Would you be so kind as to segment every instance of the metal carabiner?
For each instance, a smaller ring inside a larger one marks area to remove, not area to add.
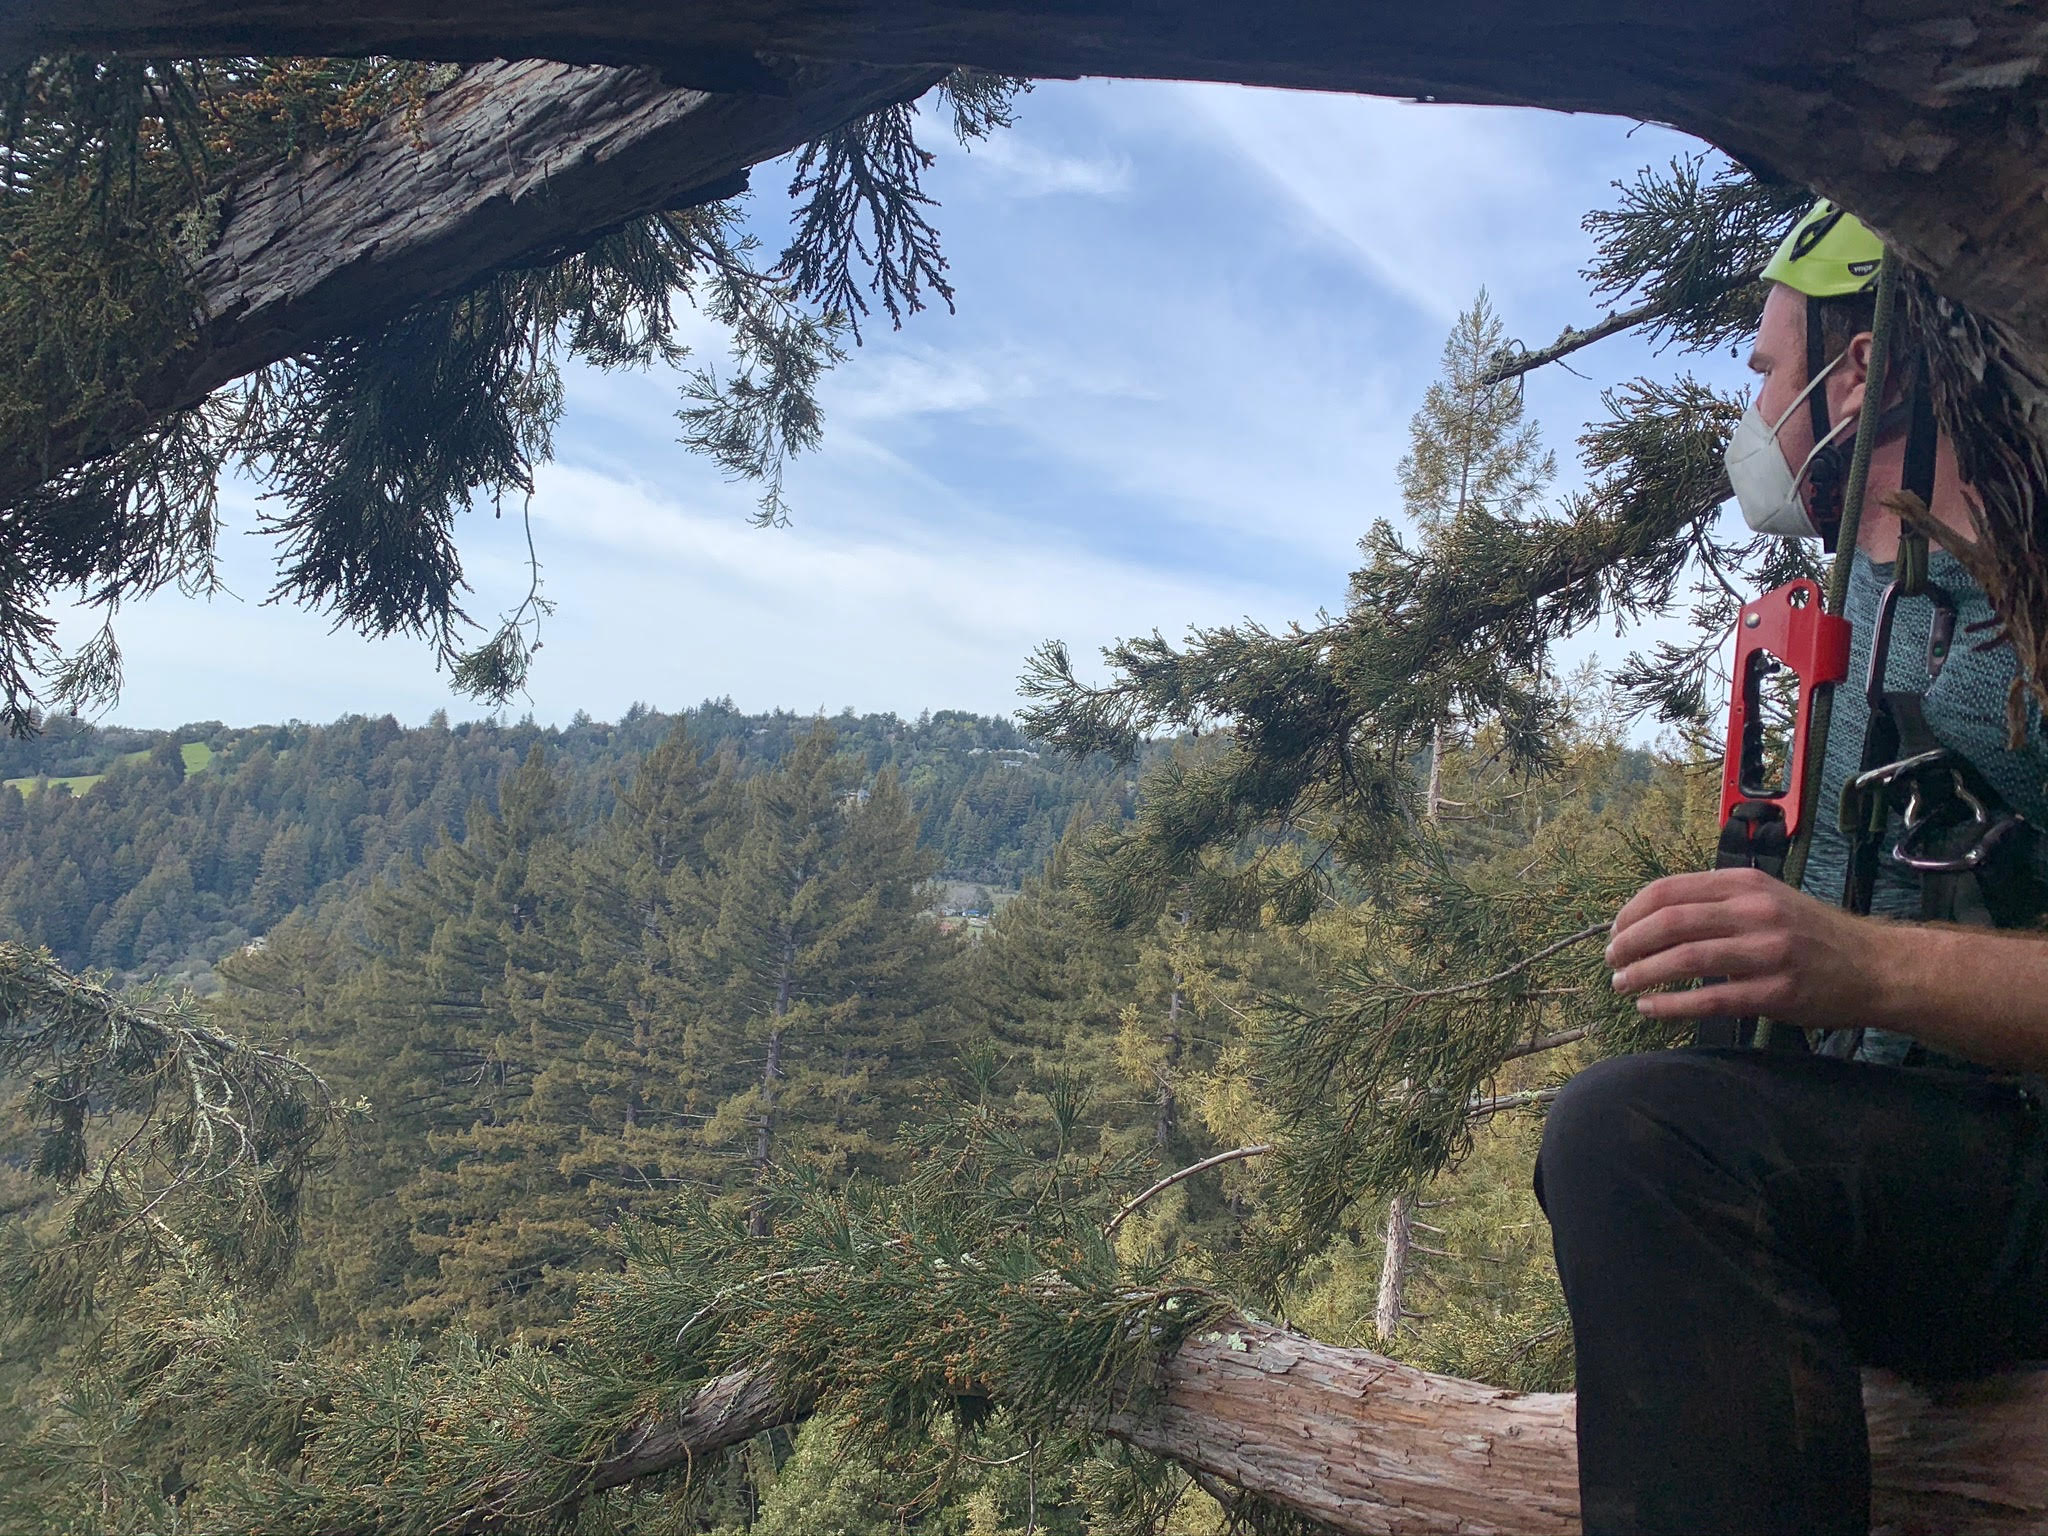
[[[1890,853],[1894,863],[1919,873],[1965,873],[1979,868],[2006,838],[2025,823],[2016,813],[2003,813],[1994,820],[1983,801],[1971,791],[1960,772],[1950,767],[1951,792],[1970,809],[1973,838],[1962,852],[1940,857],[1929,856],[1915,851],[1915,841],[1932,820],[1924,815],[1920,782],[1914,779],[1902,817],[1903,832]],[[1938,754],[1920,754],[1928,758]]]
[[[1946,764],[1951,755],[1947,748],[1937,748],[1880,765],[1858,774],[1852,782],[1852,789],[1859,793],[1873,787],[1887,786],[1899,778],[1938,764]]]
[[[1957,617],[1956,604],[1944,588],[1932,582],[1923,582],[1915,592],[1908,592],[1900,579],[1887,584],[1879,601],[1867,663],[1865,681],[1865,701],[1874,714],[1881,707],[1886,688],[1890,647],[1898,600],[1905,595],[1924,595],[1934,610],[1930,620],[1926,666],[1930,683],[1940,676],[1952,646]]]
[[[1865,691],[1866,704],[1874,718],[1882,709],[1887,679],[1890,645],[1898,601],[1903,592],[1900,582],[1894,579],[1882,592],[1875,617],[1871,643],[1866,662]]]

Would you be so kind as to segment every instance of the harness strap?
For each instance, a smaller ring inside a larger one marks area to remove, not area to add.
[[[1858,772],[1844,785],[1840,810],[1840,827],[1847,846],[1845,882],[1840,904],[1848,913],[1869,914],[1878,871],[1882,838],[1889,821],[1889,803],[1883,795],[1857,796],[1856,786],[1862,776],[1901,758],[1898,727],[1892,710],[1872,709],[1865,734]]]
[[[1931,506],[1935,479],[1938,436],[1936,419],[1923,365],[1917,369],[1908,393],[1909,424],[1903,466],[1902,489],[1917,495],[1925,505]]]

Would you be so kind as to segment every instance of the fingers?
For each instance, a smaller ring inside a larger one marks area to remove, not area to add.
[[[1619,972],[1644,958],[1685,942],[1734,936],[1756,928],[1758,915],[1739,900],[1715,900],[1663,907],[1644,916],[1615,934],[1604,953],[1607,965]]]
[[[1804,1026],[1831,1027],[1836,1021],[1866,1019],[1873,1004],[1871,977],[1880,971],[1871,956],[1881,940],[1870,919],[1847,915],[1754,870],[1722,870],[1666,878],[1646,887],[1619,913],[1607,951],[1616,991],[1637,995],[1637,1009],[1653,1018],[1679,1020],[1723,1014],[1763,1014]],[[1710,978],[1713,985],[1673,992],[1651,991]]]
[[[1613,927],[1617,935],[1658,911],[1683,905],[1726,901],[1746,893],[1761,892],[1780,884],[1760,871],[1747,869],[1730,869],[1688,873],[1664,877],[1644,887],[1617,914]]]
[[[1679,1020],[1721,1016],[1783,1016],[1783,988],[1773,980],[1745,979],[1682,991],[1649,993],[1636,998],[1636,1007],[1643,1016],[1658,1019]]]
[[[1613,985],[1617,991],[1633,992],[1716,976],[1739,980],[1787,979],[1790,970],[1787,940],[1780,932],[1747,932],[1695,942],[1674,944],[1614,972]]]

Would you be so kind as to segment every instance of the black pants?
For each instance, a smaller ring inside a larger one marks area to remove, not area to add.
[[[1576,1339],[1581,1492],[1586,1536],[1680,1533],[1695,1536],[1866,1536],[1870,1472],[1858,1367],[1877,1364],[1918,1380],[1953,1378],[2048,1355],[2048,1198],[2043,1197],[2043,1141],[2035,1099],[2010,1079],[1743,1051],[1681,1050],[1606,1060],[1575,1076],[1552,1106],[1536,1171]]]

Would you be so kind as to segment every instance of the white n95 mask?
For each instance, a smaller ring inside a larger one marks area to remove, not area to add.
[[[1794,474],[1778,444],[1778,432],[1840,361],[1839,354],[1809,382],[1774,424],[1766,420],[1754,399],[1748,406],[1724,452],[1724,465],[1746,524],[1755,532],[1799,538],[1822,537],[1823,533],[1808,510],[1800,489],[1842,436],[1856,426],[1854,417],[1837,424],[1809,453]]]

